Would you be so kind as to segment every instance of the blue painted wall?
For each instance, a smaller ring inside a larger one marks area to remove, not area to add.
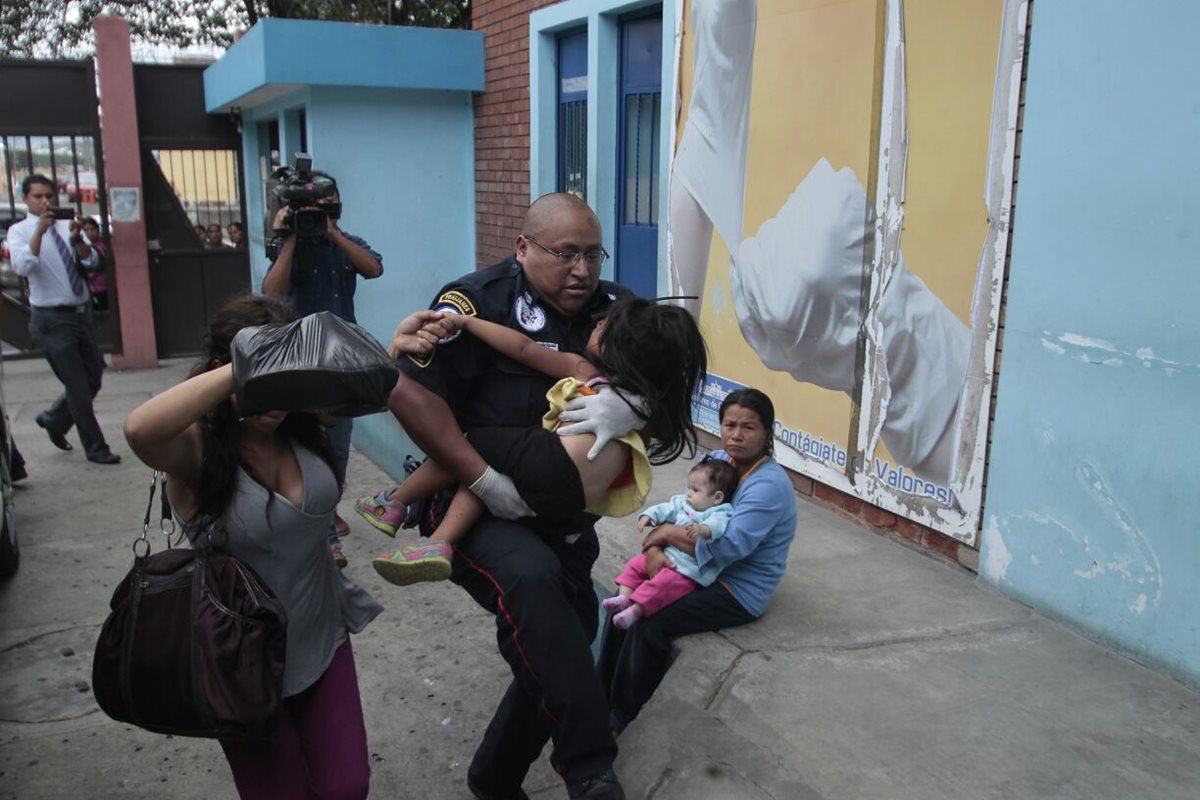
[[[1195,400],[1200,396],[1200,199],[1200,84],[1196,80],[1194,31],[1200,30],[1200,6],[1190,0],[1168,0],[1136,6],[1114,0],[1063,0],[1035,5],[1005,330],[982,538],[981,576],[1004,591],[1083,630],[1087,634],[1194,684],[1200,684],[1200,543],[1196,528],[1194,465],[1200,442]]]
[[[482,36],[475,33],[378,28],[360,36],[362,26],[308,23],[281,29],[296,36],[295,48],[273,38],[281,35],[278,28],[267,30],[285,65],[293,63],[296,49],[318,40],[327,42],[319,61],[330,66],[352,61],[368,64],[392,64],[394,54],[371,52],[370,48],[413,47],[427,56],[416,74],[403,72],[357,78],[353,70],[324,71],[318,84],[294,83],[298,76],[271,64],[273,50],[251,40],[252,62],[261,54],[266,65],[248,78],[223,68],[224,58],[206,73],[206,101],[229,106],[234,100],[241,109],[252,283],[257,290],[269,266],[264,250],[261,221],[273,206],[264,207],[261,156],[269,156],[259,123],[278,121],[280,128],[280,151],[285,164],[300,147],[299,111],[303,108],[308,151],[315,167],[337,177],[344,207],[341,228],[364,238],[383,257],[384,273],[378,280],[359,280],[355,303],[359,323],[386,344],[397,322],[412,311],[427,306],[441,285],[475,267],[475,211],[473,111],[471,91],[419,88],[438,65],[437,45],[450,33],[478,43],[479,60],[463,73],[461,52],[451,46],[442,76],[466,87],[482,86]],[[360,449],[394,476],[401,475],[404,454],[419,452],[388,413],[358,419],[353,440]],[[237,52],[249,34],[225,56],[243,67],[247,55]],[[332,35],[323,37],[312,26],[331,25]],[[278,84],[260,76],[282,73]]]

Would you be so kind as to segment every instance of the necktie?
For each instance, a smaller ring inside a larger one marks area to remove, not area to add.
[[[76,266],[76,257],[73,250],[61,236],[55,227],[51,227],[50,231],[56,247],[62,259],[69,278],[72,290],[75,296],[79,297],[84,295],[84,286],[83,281]]]

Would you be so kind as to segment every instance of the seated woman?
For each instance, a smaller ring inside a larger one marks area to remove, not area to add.
[[[721,572],[715,583],[695,591],[624,631],[609,622],[599,667],[609,695],[613,729],[618,732],[631,722],[656,690],[670,665],[672,642],[680,636],[746,624],[760,617],[785,573],[789,548],[795,534],[796,516],[794,490],[782,467],[772,458],[773,402],[762,392],[748,388],[730,392],[719,408],[722,449],[711,455],[732,461],[740,479],[733,500],[733,511],[721,539],[692,539],[683,527],[666,523],[653,528],[642,543],[648,573],[652,576],[660,569],[669,568],[664,549],[668,544],[694,555],[701,568],[715,567]]]

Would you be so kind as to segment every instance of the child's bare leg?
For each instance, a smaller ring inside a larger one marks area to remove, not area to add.
[[[485,508],[484,504],[469,489],[460,485],[449,505],[441,522],[433,533],[429,537],[431,541],[442,541],[452,544],[460,540],[481,517]]]
[[[457,481],[453,475],[432,460],[428,460],[423,463],[397,487],[393,489],[388,498],[392,504],[405,506],[430,496],[439,491],[454,485]]]
[[[455,477],[432,461],[426,461],[399,486],[387,494],[367,495],[358,498],[355,503],[355,512],[374,527],[389,536],[395,536],[398,529],[406,523],[408,505],[455,484]]]

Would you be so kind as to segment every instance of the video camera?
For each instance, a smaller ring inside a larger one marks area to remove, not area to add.
[[[283,225],[299,239],[319,240],[325,237],[327,229],[327,219],[339,220],[341,213],[341,202],[318,202],[337,195],[338,191],[336,182],[330,175],[312,172],[312,157],[305,153],[294,153],[294,166],[281,167],[273,172],[271,177],[277,181],[273,193],[281,205],[290,208]]]

